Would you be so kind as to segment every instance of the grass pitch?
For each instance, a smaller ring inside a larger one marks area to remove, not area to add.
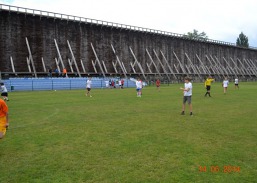
[[[211,90],[212,98],[204,97],[205,91],[203,84],[193,83],[193,96],[192,100],[194,116],[190,117],[187,105],[185,117],[180,115],[182,104],[182,92],[178,89],[184,84],[174,84],[167,86],[161,86],[161,91],[157,92],[155,87],[144,87],[142,98],[137,98],[135,89],[92,89],[92,98],[85,96],[85,91],[79,90],[61,91],[19,92],[9,93],[10,127],[5,138],[0,141],[0,165],[1,175],[0,182],[43,182],[132,182],[224,182],[228,183],[239,182],[255,182],[257,173],[257,122],[256,99],[257,83],[240,83],[240,90],[234,90],[234,86],[230,84],[227,95],[223,95],[223,89],[220,83],[214,83]]]

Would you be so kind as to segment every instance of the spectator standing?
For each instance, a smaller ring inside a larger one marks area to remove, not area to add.
[[[63,77],[67,77],[67,72],[66,68],[63,68]]]
[[[49,77],[52,77],[52,69],[50,67],[48,71],[49,73]]]
[[[55,72],[55,76],[58,78],[60,74],[59,70],[58,69],[57,67],[54,72]]]

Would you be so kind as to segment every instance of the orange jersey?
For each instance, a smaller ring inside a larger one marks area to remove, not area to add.
[[[8,111],[8,107],[4,100],[0,99],[0,117],[5,117],[7,115]]]
[[[5,102],[5,100],[4,102],[1,98],[0,100],[0,127],[3,126],[5,126],[7,122],[6,118],[8,111],[8,107]]]

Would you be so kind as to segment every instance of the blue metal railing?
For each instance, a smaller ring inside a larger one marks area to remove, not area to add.
[[[88,78],[11,78],[7,80],[2,80],[7,88],[8,91],[34,91],[53,90],[66,90],[85,89],[86,87],[86,82]],[[109,88],[109,81],[110,79],[114,81],[115,83],[116,88],[119,88],[118,82],[119,78],[92,78],[92,88]],[[127,88],[135,87],[135,83],[133,79],[124,79],[124,87]]]

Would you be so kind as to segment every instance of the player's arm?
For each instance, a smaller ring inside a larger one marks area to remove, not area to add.
[[[191,89],[189,88],[181,88],[183,87],[179,88],[184,91],[189,91]]]
[[[9,116],[7,111],[6,116],[6,127],[10,126],[9,125]]]

